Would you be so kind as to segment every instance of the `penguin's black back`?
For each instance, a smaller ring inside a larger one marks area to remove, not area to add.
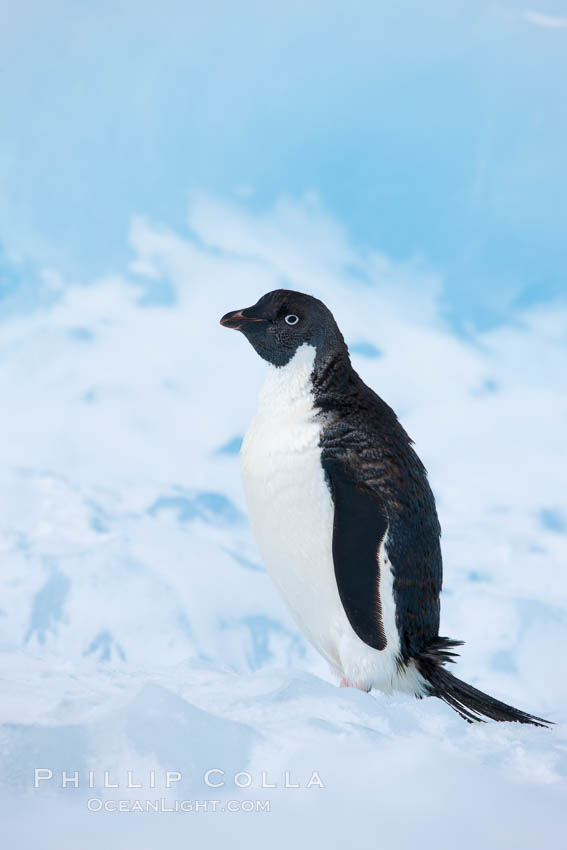
[[[363,491],[376,500],[376,515],[385,514],[388,528],[387,549],[393,575],[393,589],[396,608],[396,623],[400,639],[401,660],[407,661],[420,655],[438,640],[440,607],[439,598],[442,585],[442,560],[440,544],[440,528],[433,494],[428,482],[426,470],[412,446],[412,441],[398,420],[396,414],[374,391],[367,386],[351,366],[346,347],[322,362],[316,362],[313,377],[315,403],[323,415],[324,424],[320,440],[323,467],[327,470],[339,463],[353,485],[353,497]],[[354,527],[350,531],[356,547],[357,532]]]

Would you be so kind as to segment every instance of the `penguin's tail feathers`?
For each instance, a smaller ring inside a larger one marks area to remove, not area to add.
[[[486,694],[454,676],[443,666],[448,662],[452,662],[456,654],[450,650],[454,647],[459,646],[464,642],[439,637],[416,659],[419,671],[426,681],[429,694],[440,698],[469,723],[484,722],[484,717],[499,721],[510,721],[547,728],[552,722],[524,712],[500,701]]]

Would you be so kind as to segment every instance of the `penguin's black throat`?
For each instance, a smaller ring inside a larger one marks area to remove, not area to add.
[[[277,367],[286,366],[301,345],[311,345],[316,351],[316,369],[320,370],[326,363],[337,358],[348,360],[347,347],[331,312],[322,302],[311,296],[291,290],[278,289],[265,294],[254,306],[226,313],[220,321],[222,326],[241,331],[262,358]]]

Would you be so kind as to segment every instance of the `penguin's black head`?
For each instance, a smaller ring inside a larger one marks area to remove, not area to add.
[[[264,295],[251,307],[227,313],[219,322],[222,326],[242,331],[259,355],[272,364],[279,367],[287,364],[301,345],[308,344],[316,349],[318,357],[323,357],[338,347],[345,348],[344,341],[331,312],[321,301],[309,295],[290,290],[278,289]]]

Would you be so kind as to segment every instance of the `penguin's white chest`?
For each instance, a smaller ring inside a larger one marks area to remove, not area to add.
[[[243,441],[241,456],[242,475],[251,526],[267,569],[303,633],[338,674],[363,687],[379,687],[387,691],[396,686],[399,639],[396,631],[391,572],[385,569],[381,584],[386,633],[390,644],[382,651],[374,650],[359,639],[351,626],[341,603],[334,571],[332,544],[334,507],[321,462],[320,436],[323,423],[313,403],[311,376],[315,355],[314,347],[303,345],[287,366],[280,368],[271,367],[260,395],[258,410]]]
[[[251,525],[266,566],[296,621],[307,637],[331,663],[338,664],[336,644],[344,616],[335,580],[332,553],[333,505],[322,467],[319,443],[321,424],[314,407],[310,380],[315,352],[311,346],[302,346],[288,366],[281,368],[272,367],[260,395],[258,410],[244,439],[241,456],[242,475]]]

